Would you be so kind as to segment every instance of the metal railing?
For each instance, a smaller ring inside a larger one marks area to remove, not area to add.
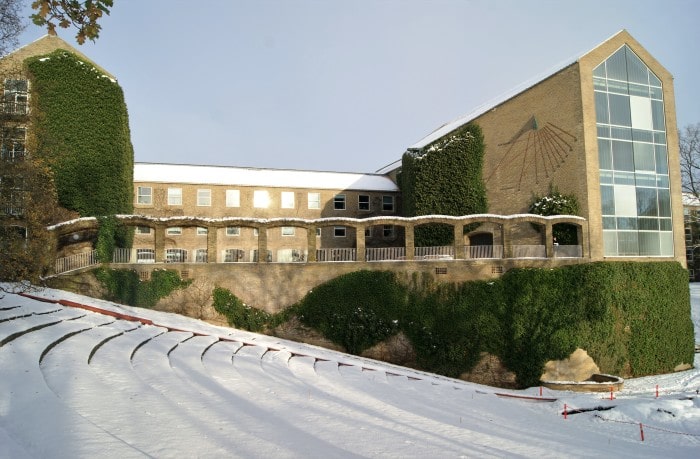
[[[329,248],[327,249],[317,249],[316,253],[317,261],[323,262],[327,261],[331,262],[340,261],[356,261],[356,248]]]
[[[513,254],[513,258],[546,258],[546,250],[545,245],[512,245]]]
[[[366,248],[365,251],[366,261],[373,261],[396,260],[405,260],[406,251],[404,247],[382,247],[380,248]]]
[[[554,245],[554,257],[559,258],[582,258],[582,246],[578,245]]]
[[[92,251],[77,254],[57,259],[55,263],[55,274],[61,274],[83,268],[94,266],[99,264],[96,250],[90,250]]]
[[[429,247],[415,247],[414,252],[414,258],[417,260],[439,260],[454,259],[454,246],[431,246]]]
[[[498,259],[503,258],[503,245],[476,245],[474,246],[465,246],[465,258],[472,259]]]

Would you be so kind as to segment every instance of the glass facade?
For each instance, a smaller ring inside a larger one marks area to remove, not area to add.
[[[599,160],[604,246],[604,256],[673,256],[673,243],[664,104],[661,82],[626,44],[593,71]]]

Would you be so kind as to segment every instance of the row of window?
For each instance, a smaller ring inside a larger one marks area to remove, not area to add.
[[[382,225],[381,236],[387,238],[394,237],[395,231],[393,225]],[[333,229],[333,237],[347,237],[347,228],[343,226],[335,226]],[[236,226],[226,227],[226,236],[241,236],[241,227]],[[177,236],[183,234],[183,227],[167,227],[166,234],[170,236]],[[295,236],[296,232],[296,227],[281,227],[281,236]],[[135,229],[137,234],[151,234],[151,228],[146,226],[139,226]],[[196,235],[208,235],[208,228],[204,227],[196,227]],[[369,238],[374,237],[373,227],[366,227],[364,236]],[[254,236],[259,236],[259,228],[252,228]],[[320,238],[322,230],[321,228],[316,228],[316,236]]]
[[[3,98],[2,103],[2,112],[6,114],[19,115],[26,115],[28,112],[28,80],[24,79],[5,79],[4,82]]]
[[[253,190],[253,208],[268,208],[271,202],[270,191],[266,190]],[[167,206],[183,206],[183,195],[182,188],[171,187],[167,188]],[[137,204],[148,205],[153,205],[153,187],[139,186],[137,190]],[[225,207],[241,207],[240,190],[230,189],[225,191]],[[212,189],[197,189],[196,200],[196,206],[212,206]],[[289,191],[282,191],[280,195],[280,207],[284,209],[292,209],[296,208],[295,197],[295,192]],[[321,196],[319,192],[308,192],[307,197],[307,209],[321,209]],[[381,211],[393,212],[395,207],[394,196],[390,195],[383,195],[381,203]],[[371,202],[370,195],[358,195],[358,210],[363,211],[371,211]],[[346,194],[338,194],[334,196],[333,205],[335,210],[345,210],[347,198]]]

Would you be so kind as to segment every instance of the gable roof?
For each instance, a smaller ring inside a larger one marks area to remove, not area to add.
[[[419,150],[480,116],[485,113],[553,76],[572,65],[576,63],[596,49],[608,42],[622,36],[627,40],[632,40],[636,43],[626,30],[623,29],[584,53],[579,53],[574,57],[565,60],[554,66],[544,73],[537,76],[527,81],[494,99],[479,106],[472,111],[455,119],[441,126],[417,142],[407,148],[409,150]]]
[[[295,170],[251,168],[220,166],[191,165],[150,163],[134,163],[134,182],[159,183],[174,183],[212,185],[247,186],[289,188],[376,191],[397,192],[399,190],[396,184],[386,176],[375,174]]]

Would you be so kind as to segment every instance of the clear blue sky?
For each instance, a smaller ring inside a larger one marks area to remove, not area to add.
[[[136,161],[344,171],[372,172],[401,157],[406,148],[436,128],[534,78],[545,75],[569,59],[578,56],[625,28],[674,75],[679,127],[700,122],[700,2],[693,0],[650,1],[646,0],[431,0],[117,0],[97,42],[76,47],[117,77],[126,95]],[[44,31],[30,24],[22,38],[23,45],[43,35]],[[74,45],[74,32],[59,33]]]

